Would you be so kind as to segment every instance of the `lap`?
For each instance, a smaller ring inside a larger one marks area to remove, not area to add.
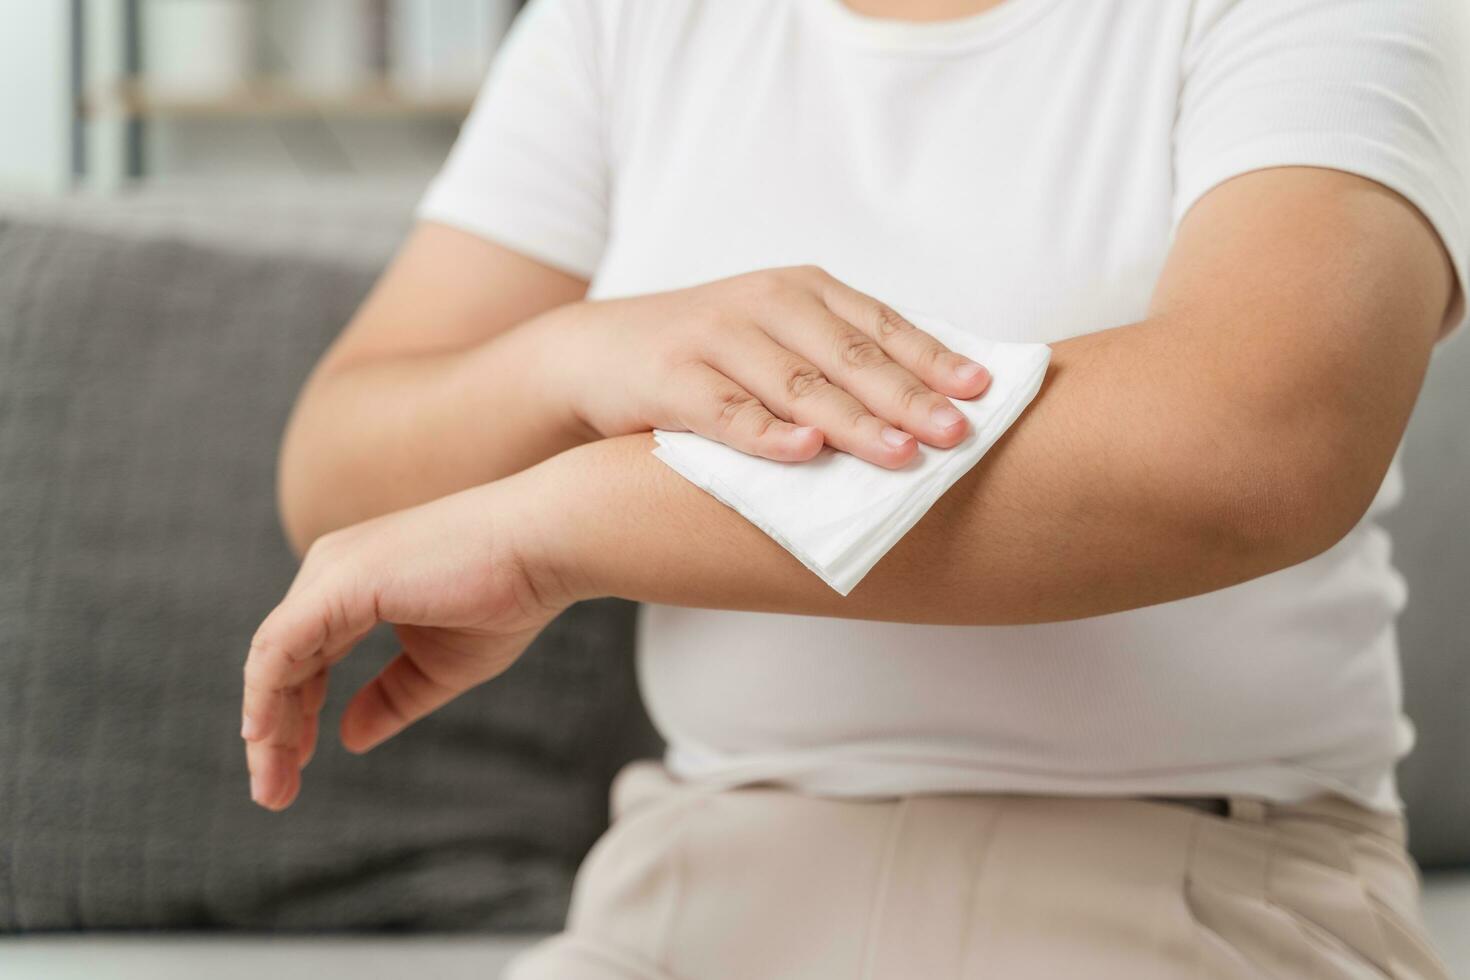
[[[566,931],[522,955],[505,975],[512,980],[746,980],[751,977],[827,978],[1002,977],[1304,977],[1438,980],[1446,975],[1424,942],[1415,870],[1403,847],[1402,821],[1334,799],[1250,808],[1228,817],[1157,801],[1019,796],[920,796],[874,801],[820,799],[769,786],[715,791],[676,782],[654,763],[635,763],[620,776],[614,795],[614,822],[580,869]]]

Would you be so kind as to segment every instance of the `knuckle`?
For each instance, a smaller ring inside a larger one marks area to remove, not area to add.
[[[324,641],[349,635],[362,620],[365,612],[364,603],[358,599],[355,588],[348,587],[332,590],[327,596],[322,608],[323,628],[321,634]]]
[[[250,642],[250,652],[246,664],[246,669],[248,674],[252,662],[259,663],[266,660],[276,658],[284,659],[284,646],[279,640],[271,622],[268,620],[257,629]]]
[[[749,393],[732,388],[719,393],[717,397],[717,408],[716,423],[721,429],[728,430],[736,427],[745,416],[759,405]]]
[[[864,407],[858,404],[854,404],[844,411],[844,422],[847,427],[854,430],[862,428],[873,417]]]
[[[908,381],[902,385],[898,392],[898,404],[903,411],[911,411],[932,401],[933,392],[925,385],[917,381]]]
[[[757,439],[765,439],[780,424],[780,420],[768,412],[763,412],[761,416],[756,422],[754,428],[754,434]]]
[[[344,549],[345,535],[345,529],[339,529],[324,534],[313,540],[307,548],[302,561],[303,568],[306,564],[317,565],[333,560],[334,556],[340,555]]]
[[[769,290],[777,294],[782,294],[793,291],[810,292],[824,283],[828,277],[826,272],[819,266],[812,264],[802,264],[764,271],[763,280]]]
[[[869,369],[888,362],[888,358],[885,352],[872,340],[863,335],[845,337],[839,343],[839,355],[842,363],[849,368],[857,370]]]
[[[277,676],[264,662],[253,658],[245,667],[243,673],[243,687],[249,700],[255,700],[262,695],[272,694],[282,689]]]
[[[810,366],[801,365],[788,368],[784,378],[784,388],[787,395],[792,401],[807,399],[825,388],[828,382],[821,372]]]
[[[929,370],[936,369],[944,365],[951,353],[936,341],[923,346],[918,355],[918,365],[923,370]]]
[[[763,297],[770,297],[777,296],[789,290],[795,277],[789,276],[787,270],[761,270],[749,274],[742,278],[744,284],[756,294]]]
[[[887,339],[914,329],[900,314],[885,304],[879,304],[874,311],[874,324],[875,334],[881,339]]]

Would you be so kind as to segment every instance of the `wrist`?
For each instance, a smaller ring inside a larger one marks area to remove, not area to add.
[[[646,510],[668,494],[664,480],[682,489],[686,482],[652,458],[653,436],[645,432],[593,441],[558,454],[516,476],[518,541],[528,574],[536,576],[536,585],[569,602],[613,596],[643,600],[648,583],[674,571],[659,567],[641,547],[648,537]]]
[[[606,434],[598,424],[592,406],[592,397],[597,390],[599,367],[605,371],[606,356],[597,346],[606,334],[592,323],[599,304],[583,300],[551,310],[526,325],[534,332],[536,350],[535,377],[542,380],[546,388],[554,388],[560,424],[582,444],[603,438]]]
[[[604,583],[595,580],[593,563],[586,561],[587,545],[595,537],[595,529],[587,526],[590,514],[595,514],[600,506],[594,498],[603,481],[591,479],[592,461],[587,458],[607,446],[607,440],[590,442],[565,451],[498,482],[509,500],[507,528],[512,535],[512,551],[532,590],[547,603],[559,607],[612,594]]]
[[[497,399],[504,403],[507,394],[533,428],[537,442],[558,450],[599,439],[599,434],[585,422],[578,396],[585,386],[583,374],[584,351],[577,308],[583,304],[574,303],[544,312],[481,344],[464,364],[460,382],[483,393],[489,377],[501,388]]]

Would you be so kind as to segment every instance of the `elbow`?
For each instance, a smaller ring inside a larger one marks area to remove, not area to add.
[[[1340,542],[1364,517],[1384,477],[1391,452],[1384,459],[1371,458],[1375,454],[1326,449],[1321,443],[1307,446],[1280,439],[1254,455],[1252,461],[1236,468],[1230,478],[1217,485],[1226,488],[1214,515],[1214,536],[1243,575],[1238,576],[1242,581],[1289,567],[1321,554]]]
[[[289,429],[278,458],[276,480],[276,500],[278,517],[286,541],[297,558],[304,555],[311,542],[323,532],[318,514],[319,507],[312,491],[313,482],[302,454],[293,450],[291,435]]]
[[[288,545],[300,557],[312,543],[323,535],[403,505],[381,491],[385,477],[379,461],[386,453],[374,427],[356,422],[361,405],[341,383],[345,378],[340,365],[324,361],[305,385],[285,428],[278,453],[275,490],[278,519]]]
[[[297,557],[303,556],[313,541],[343,523],[332,507],[333,491],[331,440],[313,424],[311,390],[309,386],[297,404],[283,434],[277,460],[275,493],[278,519],[286,541]]]

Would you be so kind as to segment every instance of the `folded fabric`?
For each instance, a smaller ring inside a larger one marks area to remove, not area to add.
[[[729,505],[789,551],[837,592],[845,596],[959,478],[974,466],[1026,408],[1041,386],[1051,352],[1045,344],[996,342],[977,337],[935,317],[904,310],[909,320],[954,350],[988,367],[992,382],[980,398],[952,403],[970,422],[970,434],[957,446],[944,450],[920,444],[918,457],[902,469],[890,470],[825,446],[815,459],[790,464],[749,455],[693,433],[655,430],[655,456],[693,483]]]

